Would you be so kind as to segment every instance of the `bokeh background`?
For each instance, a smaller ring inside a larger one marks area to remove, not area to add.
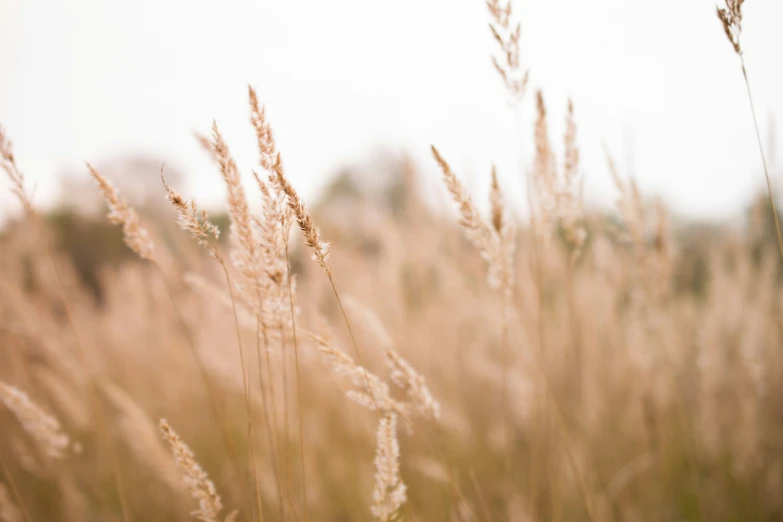
[[[514,106],[490,61],[496,51],[482,1],[138,1],[131,3],[0,0],[0,277],[0,522],[274,521],[483,522],[778,522],[783,518],[783,267],[741,67],[709,0],[554,0],[514,3],[514,18],[521,21],[521,68],[531,69],[527,95]],[[776,123],[783,115],[781,1],[752,0],[745,5],[742,40],[774,193],[781,177]],[[175,206],[193,198],[223,234],[204,248],[178,226]],[[255,86],[287,173],[270,156],[269,134],[251,127],[247,85]],[[313,262],[311,246],[331,242],[330,259]],[[183,196],[166,201],[160,175]],[[225,508],[207,514],[219,493]],[[310,218],[295,204],[298,191]]]

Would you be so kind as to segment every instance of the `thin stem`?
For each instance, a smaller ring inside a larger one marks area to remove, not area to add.
[[[289,443],[290,445],[290,432],[288,371],[288,358],[283,324],[281,319],[280,330],[281,361],[282,367],[282,384],[283,422],[283,453],[281,466],[282,468],[283,479],[289,501],[292,489],[291,485],[290,458]]]
[[[339,296],[330,269],[325,270],[331,285],[332,289],[345,322],[354,347],[358,362],[362,370],[368,388],[368,392],[374,403],[377,414],[381,411],[374,394],[359,349],[348,318]],[[461,491],[452,474],[449,466],[445,466],[451,479],[450,482],[452,487],[457,495],[463,502],[465,506],[468,506]],[[436,454],[432,445],[425,434],[425,442],[433,454]],[[411,421],[407,417],[404,412],[400,412],[406,422],[412,425]],[[469,506],[468,511],[472,519],[476,520],[475,516]],[[442,459],[444,463],[446,459]]]
[[[699,516],[702,521],[709,521],[706,499],[704,493],[704,486],[698,463],[699,448],[693,425],[688,414],[686,400],[687,394],[678,378],[672,357],[666,356],[663,360],[668,370],[667,374],[673,376],[672,387],[679,390],[674,395],[674,406],[675,414],[682,430],[686,448],[685,453],[688,466],[696,493]]]
[[[449,477],[448,481],[453,491],[464,506],[470,506],[464,496],[453,471],[453,466],[446,461],[446,457],[443,451],[442,437],[439,436],[437,439],[440,444],[438,447],[432,442],[432,438],[427,430],[423,430],[424,436],[424,442],[427,448],[434,457],[439,460],[441,464],[446,471]],[[472,510],[468,508],[468,513],[474,522],[478,522]],[[440,425],[436,424],[439,430]]]
[[[696,441],[693,430],[686,411],[683,397],[685,396],[680,393],[676,393],[677,398],[674,402],[676,415],[683,431],[686,431],[683,435],[687,449],[685,453],[688,466],[690,469],[696,492],[698,509],[701,520],[705,521],[708,520],[707,513],[707,509],[703,492],[703,488],[701,476],[696,459],[697,450]]]
[[[513,437],[514,439],[514,416],[511,410],[510,402],[509,375],[511,371],[511,348],[508,337],[508,310],[509,296],[502,288],[500,292],[502,318],[501,319],[501,356],[502,360],[501,381],[501,411],[505,417],[506,441],[507,447],[505,467],[505,473],[508,474],[512,471],[512,460],[514,448]]]
[[[491,522],[492,520],[483,492],[483,491],[475,473],[475,470],[471,468],[470,472],[470,476],[475,490],[479,500],[479,504],[482,510],[486,522]]]
[[[501,306],[501,328],[500,333],[501,357],[503,360],[503,369],[501,377],[502,396],[501,397],[501,411],[509,418],[509,394],[508,385],[509,379],[510,347],[508,339],[507,305],[508,299],[504,294],[500,292]]]
[[[46,256],[55,280],[66,314],[67,320],[72,330],[80,362],[87,375],[87,384],[91,405],[96,417],[96,422],[98,429],[98,433],[105,447],[109,459],[111,471],[117,493],[124,522],[130,522],[130,518],[126,494],[122,484],[116,453],[111,443],[99,399],[95,380],[87,364],[86,354],[76,327],[72,311],[63,286],[61,277],[51,256],[47,251]]]
[[[575,396],[578,400],[581,396],[582,388],[583,349],[580,322],[577,308],[575,288],[575,259],[572,252],[569,253],[566,269],[567,300],[571,325],[571,339],[573,354],[572,374]]]
[[[594,506],[583,476],[573,454],[562,411],[542,359],[546,350],[546,331],[544,317],[543,279],[539,248],[537,238],[534,231],[533,244],[535,271],[535,278],[538,302],[538,318],[537,316],[539,338],[538,349],[535,358],[539,372],[542,376],[546,391],[551,401],[558,427],[562,435],[565,452],[576,481],[579,492],[589,518],[593,522],[597,522]]]
[[[285,446],[284,450],[285,460],[284,475],[283,479],[286,489],[286,500],[295,520],[300,520],[294,504],[290,497],[291,485],[290,466],[289,459],[288,442],[290,439],[290,428],[288,396],[288,380],[287,376],[288,372],[288,364],[287,351],[284,332],[284,326],[281,318],[279,326],[280,334],[280,338],[282,369],[282,388],[284,416],[284,434]],[[282,461],[280,466],[283,467]]]
[[[377,413],[380,414],[381,409],[378,404],[364,364],[354,335],[348,318],[339,296],[330,270],[327,269],[326,272],[334,294],[348,330],[357,358],[359,365],[360,365],[367,384],[368,392],[372,399]]]
[[[97,386],[87,363],[86,353],[76,326],[73,314],[59,272],[48,248],[47,242],[42,238],[42,243],[47,245],[43,252],[52,273],[66,313],[67,321],[72,332],[76,346],[76,353],[80,364],[87,377],[87,389],[91,406],[96,419],[97,429],[99,436],[105,445],[109,459],[113,480],[120,504],[124,522],[131,522],[125,493],[121,481],[116,456],[111,445],[97,393]],[[43,221],[40,216],[35,210],[24,188],[24,177],[14,162],[11,159],[9,175],[16,188],[15,192],[33,222],[37,232],[43,238],[45,229]]]
[[[285,486],[285,496],[287,504],[291,511],[295,520],[300,520],[294,504],[290,497],[291,485],[290,467],[288,445],[290,438],[290,425],[289,414],[288,391],[288,365],[287,348],[284,330],[283,318],[281,313],[278,327],[280,334],[280,347],[282,370],[282,387],[283,417],[284,459],[281,458],[281,469],[282,481]],[[268,366],[272,366],[268,361]]]
[[[255,441],[254,440],[252,426],[252,414],[250,404],[248,381],[243,348],[235,299],[230,276],[224,260],[217,249],[214,244],[210,243],[213,254],[223,270],[229,292],[232,305],[232,309],[241,367],[245,404],[248,426],[248,443],[251,449],[251,462],[253,482],[248,475],[248,489],[255,488],[257,499],[261,499],[258,490],[259,486],[255,479],[257,476],[257,465],[254,448]],[[253,504],[251,500],[250,504],[252,513]]]
[[[21,495],[17,487],[16,483],[6,465],[4,462],[0,461],[0,466],[2,466],[3,471],[8,481],[17,503],[19,506],[26,521],[27,522],[32,522],[31,518]]]
[[[752,96],[746,68],[743,55],[739,54],[741,62],[742,73],[744,78],[749,101],[753,119],[756,136],[764,170],[769,202],[773,215],[776,232],[779,254],[783,262],[783,239],[781,235],[781,231],[770,179],[762,143],[754,104]]]
[[[299,437],[301,460],[301,468],[303,487],[303,507],[304,521],[307,522],[308,518],[307,504],[307,494],[304,447],[302,413],[302,401],[300,379],[300,372],[299,355],[296,330],[296,323],[289,261],[288,242],[286,240],[285,245],[287,283],[288,287],[289,301],[292,324],[292,331],[294,347],[296,374],[297,402],[298,411]]]
[[[259,522],[263,522],[263,505],[260,492],[260,488],[258,478],[257,455],[256,450],[256,445],[250,421],[248,421],[248,442],[251,455],[252,469],[253,474],[251,483],[254,485],[255,493],[255,508],[257,512]]]
[[[259,386],[261,390],[263,407],[264,421],[265,422],[271,461],[278,497],[278,508],[280,520],[284,521],[284,515],[283,511],[284,507],[280,482],[279,458],[279,443],[277,440],[277,430],[276,415],[273,409],[272,413],[272,424],[270,421],[269,408],[267,402],[267,397],[263,380],[261,346],[261,340],[263,337],[263,350],[266,356],[267,366],[267,380],[270,390],[270,400],[273,408],[275,407],[274,388],[271,378],[270,361],[266,326],[261,324],[260,315],[257,313],[256,336],[256,343],[257,361],[259,380]],[[258,301],[259,313],[261,304],[259,299]]]
[[[160,275],[176,316],[181,331],[188,344],[189,350],[195,362],[206,388],[213,414],[222,427],[224,443],[231,458],[234,470],[241,484],[241,471],[235,443],[230,431],[230,427],[220,405],[220,401],[214,384],[210,378],[205,365],[197,349],[190,329],[174,297],[171,285],[165,273],[159,263],[153,261],[153,265]]]

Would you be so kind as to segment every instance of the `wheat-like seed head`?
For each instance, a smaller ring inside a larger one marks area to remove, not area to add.
[[[267,121],[264,108],[260,106],[255,90],[249,85],[248,89],[251,112],[251,122],[256,132],[259,155],[259,164],[267,172],[267,180],[262,179],[257,173],[253,173],[262,196],[263,204],[263,219],[259,222],[262,238],[262,247],[265,251],[265,261],[267,274],[279,287],[285,274],[285,252],[288,236],[293,220],[293,213],[286,203],[287,197],[278,179],[277,169],[282,170],[282,162],[273,135],[271,126]]]
[[[6,162],[10,164],[15,164],[15,160],[13,151],[13,147],[11,142],[2,126],[0,126],[0,157]]]
[[[496,269],[496,277],[499,281],[499,286],[506,295],[511,295],[514,283],[513,260],[516,246],[514,236],[515,232],[508,214],[509,214],[498,179],[496,167],[493,165],[491,173],[490,204],[492,219],[492,226],[500,244],[500,254],[499,265]]]
[[[466,235],[488,264],[488,282],[493,289],[510,288],[510,272],[500,235],[481,216],[467,191],[436,148],[431,146],[432,153],[442,172],[445,184],[453,199],[458,206],[459,217],[458,222],[464,229]]]
[[[255,293],[262,279],[263,271],[261,265],[261,259],[258,253],[258,238],[250,212],[246,195],[241,180],[238,167],[232,156],[226,143],[215,122],[212,124],[212,146],[222,175],[226,184],[228,191],[229,214],[231,221],[230,235],[231,243],[231,260],[249,282]]]
[[[13,386],[0,381],[0,400],[16,417],[27,434],[36,441],[42,453],[52,459],[61,459],[65,457],[65,453],[70,444],[70,438],[62,431],[59,421],[53,416],[47,413],[32,401],[26,393]]]
[[[252,172],[262,195],[263,206],[262,211],[262,217],[257,224],[260,231],[260,242],[264,257],[264,269],[266,274],[275,286],[279,287],[283,284],[287,271],[285,256],[286,242],[291,222],[286,223],[286,216],[288,208],[285,202],[286,195],[278,193],[274,186],[262,179],[257,173]]]
[[[213,250],[212,255],[215,255],[212,239],[218,239],[220,234],[219,229],[209,221],[209,216],[206,210],[199,209],[195,199],[187,200],[166,183],[162,175],[161,177],[164,187],[167,193],[166,198],[174,207],[177,212],[177,222],[182,229],[191,235],[196,242],[200,245]]]
[[[393,382],[405,390],[409,401],[409,409],[422,415],[435,419],[440,418],[440,405],[434,398],[428,386],[424,377],[413,368],[409,362],[405,359],[393,348],[390,348],[385,351],[387,365],[390,370],[390,376]]]
[[[259,161],[261,166],[267,171],[271,172],[275,166],[278,153],[272,129],[266,118],[265,108],[259,105],[258,97],[254,89],[248,85],[248,90],[251,113],[251,122],[256,132],[257,141],[260,157]]]
[[[566,127],[564,138],[563,186],[560,191],[558,204],[559,208],[559,214],[566,238],[572,250],[572,258],[578,258],[587,235],[585,228],[581,222],[583,213],[583,187],[579,169],[580,156],[577,141],[577,131],[575,119],[573,102],[569,99],[567,108]]]
[[[251,112],[251,122],[256,132],[257,141],[259,152],[259,164],[268,172],[270,183],[278,198],[274,203],[259,178],[259,186],[265,199],[265,208],[272,208],[274,213],[267,217],[275,222],[279,222],[286,239],[292,218],[295,218],[305,238],[305,244],[314,250],[313,258],[328,274],[331,270],[328,263],[330,244],[320,239],[320,231],[316,226],[298,194],[288,180],[285,173],[280,152],[278,151],[271,126],[266,118],[265,109],[259,105],[257,94],[250,85],[248,89]],[[288,210],[284,211],[278,203],[287,201]]]
[[[376,375],[357,364],[347,355],[342,351],[331,346],[330,341],[311,333],[308,335],[316,342],[318,351],[328,358],[334,374],[349,377],[354,388],[346,393],[347,397],[357,403],[371,410],[378,410],[382,412],[396,412],[405,414],[407,409],[406,405],[392,398],[388,385]]]
[[[280,275],[280,264],[285,264],[285,249],[287,245],[288,236],[294,217],[292,210],[287,203],[288,198],[278,175],[278,170],[285,179],[281,157],[276,144],[271,126],[266,118],[264,107],[259,105],[257,94],[253,88],[248,86],[251,115],[251,123],[256,131],[257,143],[259,151],[259,164],[267,173],[266,181],[253,172],[262,195],[264,206],[264,219],[260,224],[262,231],[262,242],[266,250],[269,275],[280,284],[276,277]]]
[[[276,157],[276,161],[273,167],[280,189],[286,194],[288,205],[296,219],[298,225],[304,236],[306,245],[313,249],[313,258],[327,273],[331,273],[331,269],[328,263],[330,251],[330,244],[322,240],[320,236],[320,230],[315,225],[310,215],[298,194],[285,175],[280,158],[279,153]]]
[[[217,165],[218,159],[213,144],[210,138],[199,132],[194,132],[194,136],[197,141],[199,145],[209,156]]]
[[[372,514],[378,522],[388,522],[394,519],[400,508],[407,501],[406,486],[401,479],[399,466],[400,450],[397,435],[397,415],[390,412],[380,418],[377,433],[377,443],[376,454],[374,462],[376,470],[373,497]]]
[[[539,89],[536,93],[536,119],[534,132],[535,144],[535,157],[533,171],[533,181],[536,192],[539,217],[542,222],[549,222],[556,216],[558,195],[557,178],[554,161],[554,157],[548,135],[547,112],[543,94]]]
[[[12,143],[6,134],[4,128],[0,125],[0,165],[6,172],[11,182],[12,186],[11,190],[21,203],[28,214],[32,214],[33,210],[24,186],[25,180],[24,175],[17,165],[15,159]]]
[[[492,57],[492,62],[512,98],[519,103],[526,93],[530,71],[522,69],[520,62],[520,48],[521,24],[512,25],[512,9],[511,0],[487,0],[487,5],[492,21],[489,25],[492,34],[500,48],[500,54]]]
[[[219,522],[219,515],[223,508],[221,499],[208,475],[198,463],[192,451],[164,418],[158,423],[163,440],[169,444],[177,465],[183,474],[183,480],[191,495],[199,503],[198,508],[190,514],[203,522]]]
[[[89,171],[98,184],[109,210],[108,218],[111,223],[122,225],[125,243],[138,255],[144,259],[155,261],[154,246],[149,237],[149,233],[140,223],[138,216],[133,208],[126,204],[120,197],[115,187],[91,165],[87,164]]]
[[[268,176],[269,185],[274,188],[278,208],[275,210],[279,214],[279,218],[282,224],[282,228],[285,233],[284,237],[286,242],[288,241],[288,234],[296,218],[291,207],[288,203],[288,199],[285,191],[276,173],[272,172]]]
[[[491,241],[491,233],[489,228],[481,217],[469,194],[435,146],[431,146],[432,153],[442,172],[444,181],[456,204],[458,204],[459,218],[459,224],[465,228],[469,233],[470,238],[484,255],[489,249],[489,244]]]
[[[586,237],[586,231],[581,222],[583,218],[583,198],[582,181],[579,170],[579,150],[576,137],[577,133],[573,110],[573,102],[568,101],[564,139],[564,158],[561,172],[557,167],[548,134],[547,112],[542,91],[536,93],[536,109],[537,115],[534,132],[536,152],[532,175],[536,198],[536,212],[534,224],[537,233],[544,238],[549,225],[558,223],[562,228],[571,251],[572,260],[579,256]]]
[[[717,15],[721,22],[725,33],[737,54],[741,56],[742,52],[740,43],[742,15],[742,5],[745,0],[725,0],[726,8],[717,8]]]
[[[342,301],[349,313],[358,319],[358,323],[372,334],[376,341],[384,351],[386,363],[390,373],[391,380],[407,393],[406,410],[434,419],[440,418],[440,405],[434,398],[423,376],[413,368],[413,366],[394,349],[392,338],[388,331],[379,318],[372,310],[361,304],[350,296],[345,296]]]
[[[289,275],[287,259],[287,243],[292,223],[291,212],[286,202],[286,195],[279,191],[271,179],[264,181],[255,171],[254,176],[262,196],[262,216],[257,223],[263,267],[266,277],[264,282],[265,288],[258,311],[260,321],[267,328],[272,327],[289,329],[293,327],[290,311],[290,299],[294,298],[295,287],[293,277],[290,295],[287,287]]]

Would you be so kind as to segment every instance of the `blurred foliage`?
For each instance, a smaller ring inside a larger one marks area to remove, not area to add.
[[[351,243],[366,255],[372,257],[380,254],[381,244],[371,231],[363,234],[352,228],[352,234],[346,234],[344,225],[351,224],[355,211],[363,206],[370,206],[399,220],[406,219],[406,210],[421,204],[418,194],[412,190],[404,170],[408,165],[406,160],[398,174],[380,191],[372,192],[361,186],[358,172],[350,169],[342,171],[325,187],[322,198],[313,207],[314,213],[334,241]],[[69,258],[81,279],[100,302],[102,294],[98,275],[103,267],[138,261],[138,257],[124,244],[121,228],[108,222],[103,213],[96,215],[84,213],[71,206],[59,208],[45,214],[56,244]],[[674,285],[677,292],[704,295],[708,284],[708,263],[714,247],[724,238],[725,227],[718,222],[678,220],[675,237],[678,252],[674,269]],[[760,194],[746,210],[746,223],[741,227],[749,229],[754,260],[761,263],[762,251],[775,246],[776,234],[770,206],[766,194]],[[171,218],[168,223],[159,219],[161,210],[142,205],[142,218],[158,227],[175,252],[179,232]],[[220,241],[226,243],[231,219],[226,212],[212,212],[209,219],[222,230]],[[587,223],[588,231],[615,222],[614,214],[597,213]],[[302,260],[292,252],[292,263],[295,274]]]

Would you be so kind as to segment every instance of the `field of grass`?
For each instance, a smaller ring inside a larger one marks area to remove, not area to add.
[[[551,146],[544,94],[527,92],[528,74],[520,64],[519,32],[509,3],[487,1],[499,51],[493,60],[514,107],[532,102],[536,116],[529,126],[536,157],[527,174],[530,214],[520,217],[494,172],[485,193],[469,194],[445,151],[432,146],[432,158],[456,211],[446,215],[421,196],[418,168],[400,160],[392,187],[381,198],[333,192],[311,209],[285,174],[285,151],[278,150],[271,123],[252,88],[248,92],[250,126],[259,143],[253,183],[246,185],[217,124],[200,140],[227,189],[228,219],[214,219],[161,174],[160,195],[168,200],[166,212],[152,214],[134,210],[96,168],[84,167],[107,204],[112,231],[88,220],[68,222],[37,211],[6,131],[0,130],[1,162],[26,213],[7,227],[0,241],[0,522],[76,521],[359,521],[783,521],[783,257],[771,186],[746,224],[699,229],[677,230],[663,203],[650,204],[606,154],[618,195],[616,208],[605,214],[584,209],[576,114],[569,102],[562,148]],[[719,17],[738,56],[742,0],[729,0]]]

